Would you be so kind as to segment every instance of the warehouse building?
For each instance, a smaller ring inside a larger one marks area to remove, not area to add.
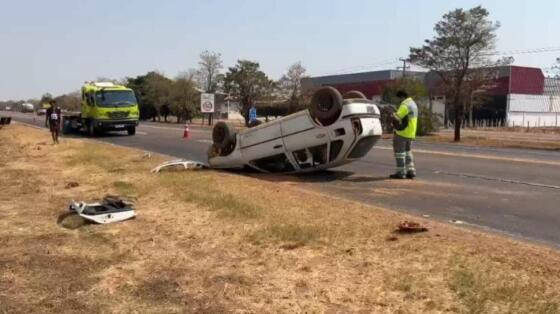
[[[560,81],[556,79],[546,79],[541,69],[532,67],[514,66],[496,67],[496,77],[485,91],[482,104],[473,108],[472,117],[474,121],[492,121],[511,126],[560,126],[557,118],[560,111]],[[396,70],[371,71],[370,72],[313,77],[302,79],[302,89],[307,90],[328,85],[335,87],[342,93],[351,90],[358,90],[365,94],[367,98],[380,102],[383,88],[389,83],[403,77],[403,72]],[[430,96],[429,105],[432,112],[440,114],[443,120],[448,121],[447,117],[452,117],[453,113],[446,99],[437,74],[433,72],[409,72],[405,76],[415,78],[425,83],[428,88]]]

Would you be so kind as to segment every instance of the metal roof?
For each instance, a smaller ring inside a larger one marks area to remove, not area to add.
[[[394,80],[402,77],[402,71],[396,70],[382,70],[380,71],[375,71],[356,73],[321,76],[311,77],[302,79],[302,85],[304,88],[309,87],[336,84],[341,84],[356,83],[378,81]],[[407,71],[405,75],[414,77],[419,79],[423,79],[426,72],[412,71]]]

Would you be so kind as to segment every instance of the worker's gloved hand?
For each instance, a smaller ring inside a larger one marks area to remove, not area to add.
[[[408,122],[409,122],[408,116],[406,116],[402,119],[398,119],[397,117],[393,115],[392,122],[393,128],[398,131],[400,131],[404,130],[408,126]]]

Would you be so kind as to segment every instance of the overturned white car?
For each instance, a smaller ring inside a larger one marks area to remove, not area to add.
[[[208,154],[208,162],[211,168],[226,169],[238,169],[249,167],[263,172],[280,173],[310,172],[339,166],[363,157],[368,153],[381,136],[380,112],[377,106],[360,92],[352,91],[342,95],[333,87],[322,87],[313,94],[309,110],[304,110],[271,122],[262,124],[255,127],[237,132],[229,124],[218,122],[213,129],[213,142]]]

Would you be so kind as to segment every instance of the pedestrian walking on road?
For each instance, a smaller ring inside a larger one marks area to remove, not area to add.
[[[59,143],[58,139],[60,131],[62,118],[60,106],[59,108],[54,100],[51,101],[50,113],[47,113],[47,119],[52,137],[53,141],[53,144],[57,144]]]
[[[49,128],[50,114],[51,116],[53,108],[52,106],[52,102],[53,101],[49,102],[49,106],[46,110],[45,115],[45,127]]]
[[[416,173],[413,156],[411,149],[412,143],[416,136],[417,127],[418,111],[417,105],[405,90],[399,90],[396,95],[400,102],[400,104],[397,110],[393,115],[395,132],[393,138],[393,148],[396,161],[396,172],[390,175],[390,178],[397,179],[403,179],[407,178],[412,179],[416,177]]]

